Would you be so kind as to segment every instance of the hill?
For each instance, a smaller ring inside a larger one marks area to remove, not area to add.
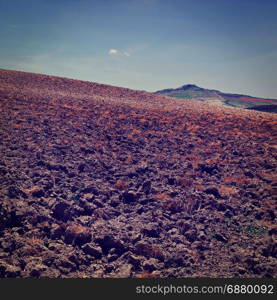
[[[270,112],[276,112],[277,108],[277,99],[271,99],[259,98],[246,95],[225,93],[221,92],[217,90],[213,90],[202,88],[192,84],[187,84],[175,89],[166,89],[155,92],[155,94],[167,95],[168,96],[185,99],[196,99],[204,101],[211,101],[216,100],[221,102],[222,104],[235,107],[252,109],[261,111]]]
[[[175,98],[90,82],[16,71],[0,70],[0,196],[0,277],[224,277],[276,277],[276,179],[276,160],[277,152],[276,133],[277,115],[261,112],[213,105],[196,100],[181,101]]]

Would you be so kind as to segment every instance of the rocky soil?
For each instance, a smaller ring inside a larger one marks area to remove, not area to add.
[[[277,143],[276,134],[277,116],[273,114],[206,104],[195,100],[186,101],[148,93],[82,81],[13,71],[0,70],[0,277],[277,277],[276,212],[277,177],[276,172]]]

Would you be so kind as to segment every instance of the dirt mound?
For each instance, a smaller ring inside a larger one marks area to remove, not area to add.
[[[277,115],[207,104],[194,100],[181,101],[177,99],[121,88],[82,81],[14,71],[0,70],[0,175],[1,184],[0,223],[0,277],[276,277],[276,166],[277,144],[276,135]]]

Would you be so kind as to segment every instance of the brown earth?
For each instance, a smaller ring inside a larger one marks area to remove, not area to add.
[[[176,99],[133,90],[81,81],[14,71],[0,70],[0,130],[1,134],[0,153],[1,194],[0,211],[0,277],[277,277],[276,244],[276,167],[277,145],[276,133],[277,115],[212,105],[195,100],[180,101]]]

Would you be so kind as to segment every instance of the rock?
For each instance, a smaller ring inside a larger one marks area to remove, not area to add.
[[[109,263],[114,261],[118,259],[120,257],[116,254],[108,254],[107,259],[107,260]]]
[[[64,233],[64,228],[63,230],[62,226],[58,225],[54,225],[51,230],[51,238],[54,239],[60,239]]]
[[[221,198],[221,196],[217,188],[215,187],[211,187],[204,190],[205,193],[214,195],[216,198]]]
[[[27,274],[28,277],[39,277],[41,276],[43,272],[45,272],[48,268],[47,266],[43,264],[39,264],[31,262],[29,264],[28,262],[24,269],[24,273]]]
[[[7,210],[3,208],[2,204],[0,204],[0,232],[8,226],[9,222],[9,217],[8,212]]]
[[[275,235],[277,235],[277,227],[273,228],[268,231],[268,233],[270,236]]]
[[[228,239],[224,236],[221,234],[215,233],[217,234],[213,234],[213,238],[214,238],[219,241],[225,243],[229,242],[228,241]]]
[[[135,171],[140,174],[143,174],[150,171],[150,169],[146,164],[142,164],[138,167],[137,167]]]
[[[59,270],[57,269],[48,269],[45,271],[44,272],[41,277],[48,278],[57,278],[61,277],[61,274]]]
[[[54,263],[61,272],[66,273],[71,272],[69,271],[74,271],[76,270],[76,266],[73,262],[69,261],[66,257],[62,257],[58,259],[57,258]]]
[[[87,231],[84,232],[79,234],[76,238],[74,242],[74,244],[81,246],[82,245],[91,241],[91,233]]]
[[[142,186],[141,189],[144,193],[148,195],[150,193],[151,189],[151,181],[145,181]]]
[[[176,183],[177,182],[175,177],[168,177],[167,182],[169,185],[175,185]]]
[[[136,233],[133,237],[132,235],[131,241],[134,245],[135,244],[142,239],[142,235],[139,233],[137,235]]]
[[[134,269],[136,269],[136,270],[140,268],[142,259],[142,257],[132,254],[128,256],[128,262],[133,265]]]
[[[56,204],[53,210],[53,217],[59,220],[61,220],[65,222],[71,219],[70,205],[64,202],[60,202]]]
[[[8,194],[7,194],[9,198],[21,198],[19,197],[27,198],[28,196],[20,189],[15,186],[10,186],[8,189]]]
[[[165,267],[168,268],[175,268],[187,266],[190,263],[186,262],[186,258],[182,255],[176,254],[171,254],[165,261]]]
[[[125,203],[130,204],[136,203],[136,201],[137,201],[139,197],[137,193],[133,191],[128,191],[124,192],[121,196],[122,199]]]
[[[245,261],[246,264],[252,269],[253,269],[253,267],[257,265],[258,263],[259,265],[259,260],[256,258],[247,258]]]
[[[254,178],[254,174],[252,172],[248,171],[244,173],[246,177],[253,178]]]
[[[68,174],[68,170],[66,166],[60,165],[59,166],[59,170],[67,174]]]
[[[35,190],[32,192],[32,196],[38,198],[44,197],[45,194],[43,189],[38,189],[36,190]]]
[[[108,273],[112,273],[110,272],[114,271],[115,267],[112,265],[106,265],[105,268],[105,272]]]
[[[150,258],[150,259],[143,261],[142,266],[144,270],[151,272],[158,269],[159,268],[159,264],[158,260],[154,258]]]
[[[100,259],[102,256],[102,251],[101,247],[93,245],[94,244],[85,244],[82,248],[82,249],[84,252],[85,253],[96,258],[96,259]]]
[[[125,264],[121,266],[120,266],[116,272],[114,277],[119,278],[127,278],[131,276],[132,265],[130,264]]]
[[[65,243],[72,243],[76,245],[82,245],[91,241],[91,234],[87,228],[81,225],[75,224],[68,227],[67,228],[65,232]]]
[[[81,173],[82,172],[84,172],[86,165],[84,164],[80,164],[78,167],[78,171]]]
[[[100,238],[96,239],[96,241],[100,246],[101,247],[104,254],[106,254],[108,253],[110,249],[115,248],[116,250],[116,254],[120,255],[127,251],[127,247],[124,245],[122,241],[118,240],[116,240],[113,236],[109,235],[106,235],[102,238]]]
[[[17,227],[21,227],[22,225],[23,220],[23,216],[21,215],[22,211],[21,213],[14,211],[9,212],[11,213],[7,213],[7,215],[5,215],[2,221],[5,223],[1,225],[10,228]]]
[[[228,206],[224,203],[221,202],[217,204],[217,209],[218,211],[222,211],[222,212],[227,210]]]
[[[247,271],[245,268],[240,266],[241,267],[237,267],[239,268],[237,269],[239,274],[244,275]]]
[[[94,199],[93,202],[93,204],[99,208],[103,208],[104,206],[102,202],[98,199]]]
[[[206,240],[206,235],[204,231],[202,230],[200,230],[198,234],[198,238],[203,241]]]
[[[144,256],[148,258],[152,258],[150,257],[156,258],[162,261],[164,260],[164,254],[161,249],[157,248],[159,247],[149,245],[147,242],[141,241],[142,242],[138,242],[135,246],[134,253],[138,255]]]
[[[171,229],[167,232],[171,235],[175,235],[179,233],[177,232],[179,232],[177,228],[173,228]]]
[[[61,246],[61,242],[52,242],[48,244],[48,249],[52,251],[54,251],[60,248]],[[51,258],[52,260],[52,257]]]
[[[170,197],[175,198],[177,196],[178,196],[179,193],[176,191],[171,191],[169,194]]]
[[[6,258],[10,255],[9,254],[3,251],[0,251],[0,259]]]
[[[224,214],[225,217],[230,219],[230,217],[231,219],[233,215],[234,217],[234,214],[232,210],[228,209]]]
[[[95,194],[90,193],[86,193],[86,195],[85,193],[83,197],[85,201],[87,201],[92,202],[95,196],[93,195]]]
[[[266,257],[273,256],[271,257],[277,258],[277,245],[276,243],[272,243],[270,244],[265,248],[262,250],[262,255]]]
[[[76,173],[72,172],[70,172],[69,174],[68,172],[68,177],[71,178],[72,178],[76,177]]]
[[[185,234],[185,232],[186,232],[192,228],[191,224],[187,222],[184,222],[182,221],[179,226],[181,227],[181,231],[180,229],[181,234]]]
[[[116,199],[112,199],[109,203],[111,207],[112,206],[114,208],[116,208],[119,204],[120,206],[120,201]]]
[[[189,230],[184,234],[187,240],[192,243],[195,241],[196,241],[197,237],[197,231],[192,229]]]
[[[199,169],[201,172],[205,172],[211,175],[215,174],[218,169],[217,166],[210,166],[205,164],[201,164],[199,165]]]
[[[209,245],[208,247],[207,244],[203,243],[203,241],[196,241],[193,245],[194,248],[201,252],[205,251],[210,249]]]
[[[146,236],[154,238],[158,238],[160,234],[160,228],[158,228],[158,227],[154,225],[154,226],[149,225],[145,228],[142,228],[140,232]]]
[[[0,277],[8,278],[13,277],[19,277],[21,273],[21,268],[17,266],[11,265],[4,262],[0,262]]]
[[[97,207],[94,203],[85,202],[87,203],[83,204],[82,209],[83,207],[83,212],[82,214],[87,216],[91,216],[94,211]]]
[[[175,214],[178,213],[182,212],[184,209],[184,203],[182,201],[178,200],[166,200],[163,205],[163,208],[167,210],[171,213],[171,217],[172,219],[175,218]]]
[[[259,264],[255,265],[252,269],[252,271],[255,275],[256,274],[260,275],[266,272],[266,268],[265,266],[261,264]]]
[[[89,186],[85,187],[87,188],[82,189],[82,193],[87,194],[92,194],[97,196],[99,193],[97,189],[96,190],[95,186],[91,185]]]

